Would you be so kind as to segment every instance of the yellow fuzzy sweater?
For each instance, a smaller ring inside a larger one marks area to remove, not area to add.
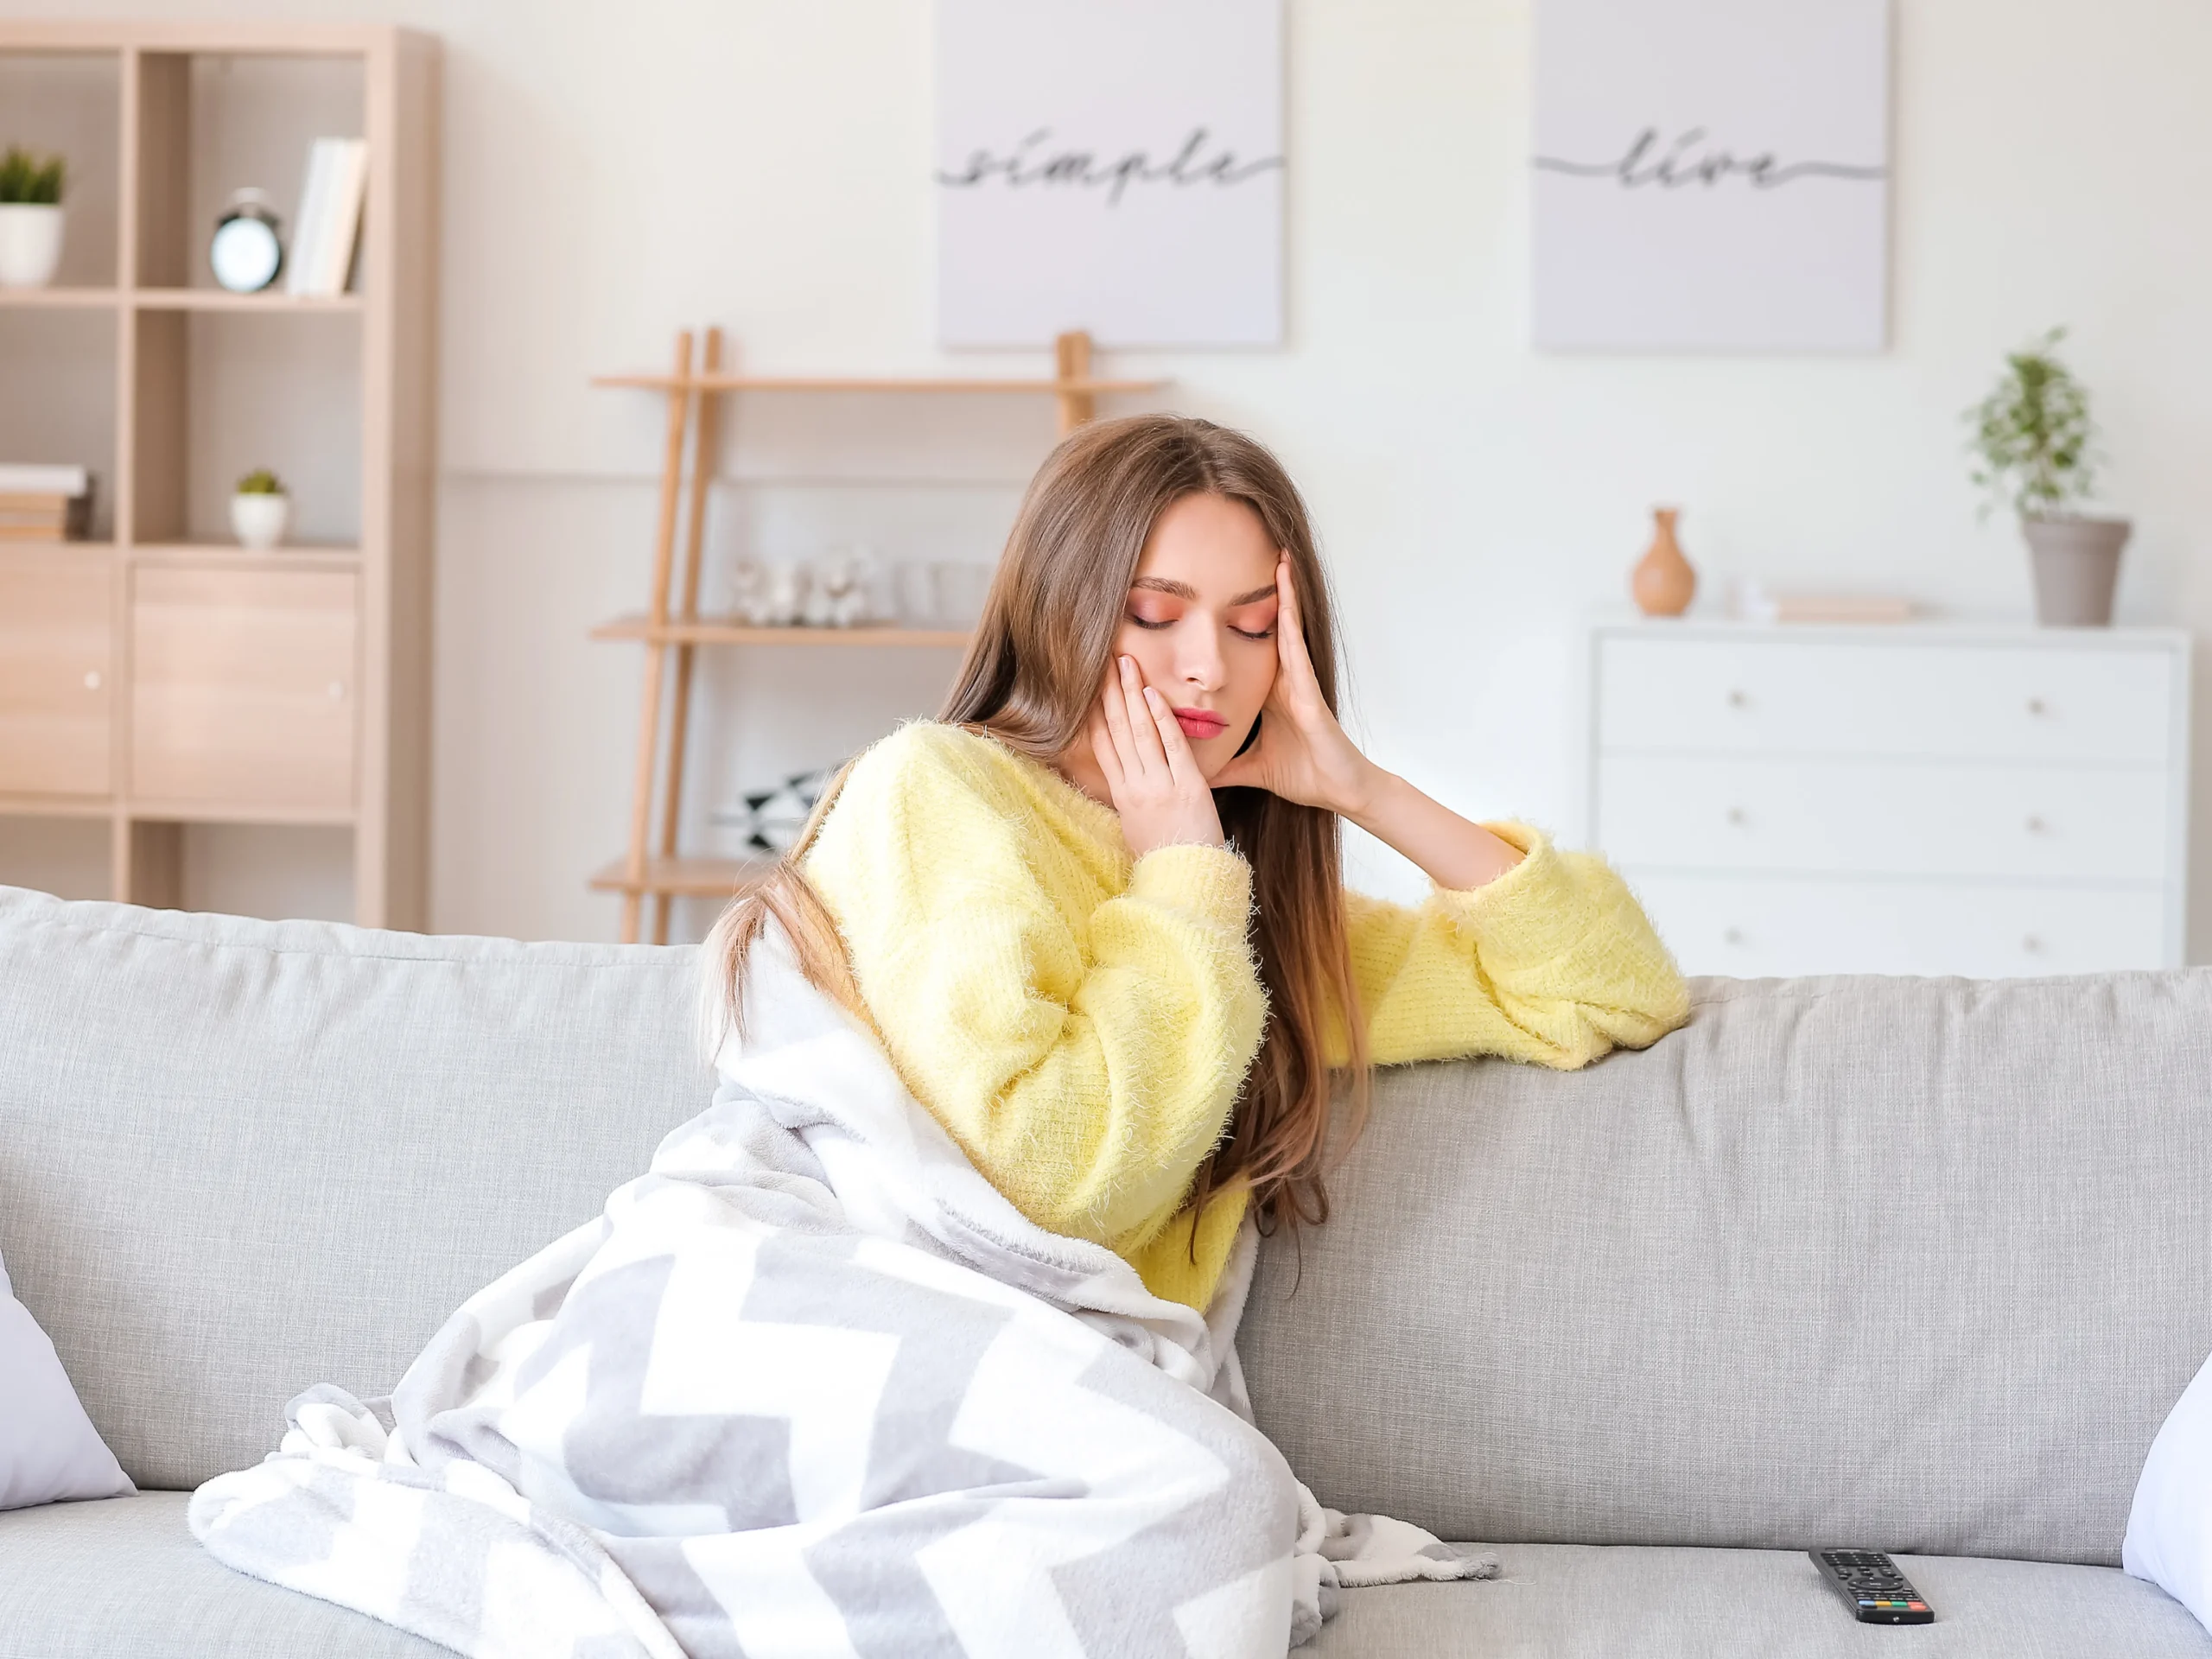
[[[1210,1300],[1246,1209],[1242,1190],[1222,1192],[1199,1217],[1184,1203],[1196,1170],[1223,1135],[1262,1037],[1267,1002],[1247,942],[1252,873],[1232,851],[1173,846],[1131,860],[1116,814],[1051,771],[987,737],[925,721],[904,726],[855,765],[802,867],[841,929],[861,994],[903,1078],[982,1171],[1029,1218],[1048,1230],[1104,1243],[1134,1264],[1154,1293],[1202,1309]],[[1686,989],[1671,960],[1626,887],[1597,857],[1560,853],[1534,829],[1509,823],[1488,826],[1524,852],[1518,866],[1478,890],[1435,892],[1416,909],[1348,893],[1351,956],[1376,1064],[1487,1054],[1573,1069],[1614,1047],[1648,1046],[1686,1019]]]

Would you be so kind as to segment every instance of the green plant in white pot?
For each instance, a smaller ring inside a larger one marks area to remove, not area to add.
[[[2095,433],[2085,390],[2055,354],[2065,331],[2056,327],[2006,358],[2006,372],[1986,398],[1966,414],[1974,429],[1974,482],[1990,493],[1988,506],[2008,505],[2018,514],[2031,554],[2038,621],[2047,626],[2108,626],[2120,559],[2133,529],[2129,520],[2083,514],[2076,509],[2094,490]]]
[[[59,156],[40,156],[12,144],[0,158],[0,288],[43,288],[52,281],[59,264],[62,245],[65,164]]]
[[[292,503],[280,480],[270,469],[259,468],[238,480],[231,503],[231,515],[233,530],[242,545],[256,550],[265,550],[279,544],[289,526]]]

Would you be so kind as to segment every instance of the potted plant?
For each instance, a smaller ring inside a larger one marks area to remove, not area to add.
[[[231,503],[231,515],[233,530],[242,545],[257,550],[266,550],[281,542],[289,524],[291,501],[280,480],[271,471],[261,467],[239,479]]]
[[[60,156],[38,156],[19,146],[10,146],[0,159],[0,288],[43,288],[52,281],[60,260],[62,244],[64,163]]]
[[[2084,389],[2055,354],[2065,331],[2056,327],[2007,357],[2005,374],[1986,398],[1966,415],[1974,431],[1971,445],[1978,464],[1972,478],[1990,494],[1983,512],[2008,504],[2017,514],[2031,552],[2038,621],[2046,626],[2107,626],[2110,620],[2119,562],[2133,527],[2126,519],[2084,515],[2072,509],[2089,498],[2094,487],[2095,431]]]

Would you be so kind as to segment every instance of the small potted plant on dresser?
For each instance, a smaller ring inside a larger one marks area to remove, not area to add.
[[[2017,512],[2031,553],[2037,620],[2047,626],[2099,626],[2109,625],[2119,562],[2133,527],[2126,519],[2087,515],[2073,510],[2093,492],[2095,433],[2085,390],[2055,354],[2065,330],[2055,328],[2007,357],[2005,374],[1984,400],[1967,412],[1977,466],[1973,480],[1990,493],[1989,507],[2007,504]]]
[[[0,288],[44,288],[53,280],[62,247],[64,163],[60,156],[40,157],[18,146],[10,146],[0,159]]]
[[[257,550],[270,550],[283,540],[290,521],[291,501],[280,480],[270,470],[260,467],[239,480],[230,505],[232,528],[242,546]]]

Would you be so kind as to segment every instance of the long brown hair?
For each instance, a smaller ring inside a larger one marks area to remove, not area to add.
[[[1337,662],[1330,595],[1302,499],[1278,460],[1255,440],[1204,420],[1154,415],[1089,424],[1059,443],[1028,486],[967,654],[938,719],[979,731],[1049,766],[1079,739],[1110,660],[1132,580],[1155,522],[1173,502],[1193,494],[1214,494],[1249,506],[1289,561],[1308,655],[1328,706],[1337,708]],[[1270,1007],[1261,1045],[1224,1137],[1197,1173],[1190,1199],[1200,1206],[1217,1191],[1243,1183],[1263,1229],[1325,1220],[1332,1082],[1325,1056],[1332,1035],[1346,1052],[1348,1122],[1334,1147],[1348,1147],[1366,1112],[1366,1041],[1351,969],[1342,885],[1339,823],[1334,814],[1252,788],[1215,792],[1224,834],[1253,869],[1255,906],[1250,937]],[[835,924],[798,868],[837,793],[833,783],[790,853],[726,910],[709,938],[714,1019],[741,1026],[745,956],[769,914],[783,924],[807,977],[866,1018]]]

